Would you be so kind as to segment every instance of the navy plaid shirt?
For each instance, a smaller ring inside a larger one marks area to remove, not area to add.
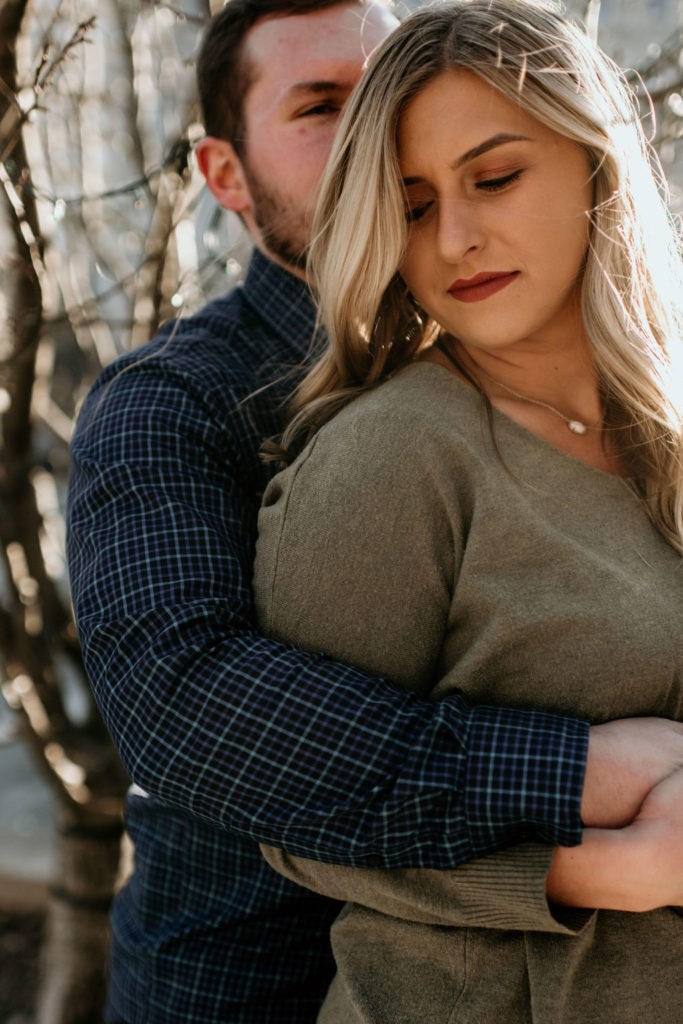
[[[298,1024],[313,1021],[333,971],[327,933],[338,906],[280,878],[262,861],[255,843],[265,842],[309,858],[360,866],[447,868],[532,835],[567,846],[580,842],[579,809],[587,745],[588,724],[544,713],[471,706],[457,695],[432,704],[344,665],[263,638],[255,632],[250,585],[258,503],[274,468],[258,459],[259,443],[282,428],[282,402],[314,339],[314,310],[305,285],[256,252],[245,285],[184,321],[169,323],[156,339],[107,368],[84,403],[72,447],[68,549],[74,605],[87,668],[97,700],[132,780],[150,796],[132,794],[127,801],[127,825],[136,847],[134,874],[113,905],[108,1019],[137,1024],[188,1022],[231,1024]]]

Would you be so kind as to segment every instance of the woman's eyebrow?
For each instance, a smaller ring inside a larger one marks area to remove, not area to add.
[[[451,165],[453,169],[457,168],[483,154],[501,145],[516,141],[532,141],[529,137],[517,134],[505,133],[498,133],[467,151],[463,154]]]
[[[457,169],[466,163],[487,152],[502,145],[512,142],[519,141],[534,141],[528,137],[517,134],[505,133],[497,133],[468,150],[454,161],[451,165],[451,169]],[[407,186],[413,184],[419,183],[422,179],[418,177],[403,178],[403,184]]]

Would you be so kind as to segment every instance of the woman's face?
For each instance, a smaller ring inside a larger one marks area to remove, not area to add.
[[[588,244],[592,186],[587,156],[579,145],[550,130],[471,71],[448,70],[432,81],[406,106],[399,123],[398,156],[407,194],[408,246],[400,272],[419,304],[471,351],[535,350],[564,344],[581,338],[580,276]]]

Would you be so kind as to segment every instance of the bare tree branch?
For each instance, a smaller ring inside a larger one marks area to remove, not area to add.
[[[597,41],[598,37],[601,0],[586,0],[586,3],[583,18],[587,33],[590,38]]]

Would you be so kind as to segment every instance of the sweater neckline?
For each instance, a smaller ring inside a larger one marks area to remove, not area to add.
[[[499,426],[515,435],[529,446],[552,454],[557,458],[576,468],[579,468],[604,480],[615,481],[620,490],[624,489],[635,498],[629,484],[629,478],[600,469],[568,453],[540,437],[520,424],[497,408],[492,406],[493,419]],[[433,367],[444,380],[447,376],[455,389],[467,397],[473,408],[480,412],[484,409],[481,397],[473,387],[453,373],[446,367],[441,364],[419,359],[404,369],[419,367]]]

